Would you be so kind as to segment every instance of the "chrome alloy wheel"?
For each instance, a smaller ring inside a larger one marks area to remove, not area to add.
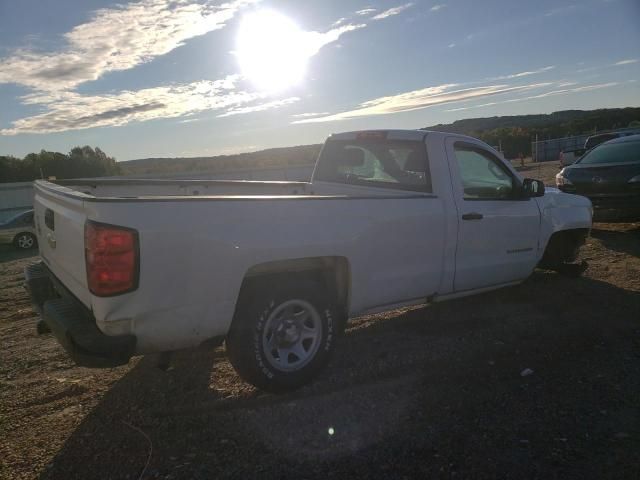
[[[262,340],[263,349],[267,360],[275,369],[285,372],[295,371],[303,367],[313,359],[318,350],[322,334],[322,323],[320,314],[309,302],[299,299],[291,299],[278,306],[268,317],[263,331]]]

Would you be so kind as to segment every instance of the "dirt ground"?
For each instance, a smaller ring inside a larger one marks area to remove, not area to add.
[[[0,247],[0,478],[36,478],[139,478],[212,479],[237,478],[445,478],[640,479],[640,223],[596,224],[581,255],[590,265],[581,279],[538,270],[522,285],[461,300],[356,319],[340,343],[329,367],[316,382],[293,394],[278,396],[261,393],[240,381],[225,358],[223,347],[179,353],[168,373],[156,368],[153,356],[136,359],[127,366],[103,371],[75,367],[51,335],[37,336],[36,319],[22,285],[22,268],[38,258],[21,254],[6,246]],[[525,175],[550,181],[558,166],[528,166]]]

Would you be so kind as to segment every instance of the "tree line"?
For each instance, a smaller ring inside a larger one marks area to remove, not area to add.
[[[42,150],[38,153],[30,153],[22,159],[11,156],[0,156],[0,182],[13,182],[32,181],[36,179],[54,177],[58,179],[64,179],[118,175],[122,173],[120,166],[116,162],[115,158],[109,156],[98,147],[93,148],[89,146],[75,147],[67,154]]]
[[[635,128],[640,128],[640,108],[629,107],[613,109],[601,109],[589,111],[573,110],[560,111],[548,114],[523,115],[465,119],[448,124],[440,124],[425,128],[425,130],[434,130],[468,135],[479,139],[493,146],[500,145],[506,158],[515,158],[521,153],[527,156],[531,155],[531,142],[537,138],[541,140],[596,133],[604,131],[628,127]]]

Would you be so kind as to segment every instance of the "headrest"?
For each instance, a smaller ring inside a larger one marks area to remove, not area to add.
[[[423,153],[416,150],[413,150],[408,156],[405,163],[404,170],[414,172],[426,172],[426,159]]]

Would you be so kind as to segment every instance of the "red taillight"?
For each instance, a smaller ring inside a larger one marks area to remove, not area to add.
[[[85,255],[88,285],[90,292],[97,296],[112,296],[128,292],[136,289],[138,285],[139,259],[139,247],[137,231],[127,228],[87,221],[85,225]]]

